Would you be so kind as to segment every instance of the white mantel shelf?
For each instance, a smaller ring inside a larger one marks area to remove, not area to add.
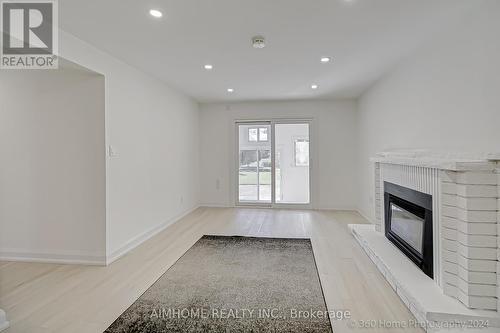
[[[488,154],[483,156],[473,157],[454,156],[450,155],[437,154],[433,154],[425,152],[409,152],[401,153],[389,152],[387,153],[380,153],[376,156],[371,158],[371,162],[376,163],[403,165],[408,165],[452,171],[493,171],[496,167],[496,162],[500,160],[500,154]]]

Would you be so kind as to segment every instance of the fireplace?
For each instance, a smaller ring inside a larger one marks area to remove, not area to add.
[[[397,247],[428,276],[433,278],[433,244],[432,197],[431,195],[420,192],[388,182],[384,182],[385,224],[385,236]]]
[[[481,156],[454,156],[413,152],[408,154],[396,153],[379,154],[370,160],[374,163],[374,182],[373,190],[374,204],[373,225],[349,225],[352,234],[417,319],[425,322],[431,318],[437,322],[448,323],[452,320],[463,320],[465,314],[470,319],[481,319],[487,314],[491,331],[500,329],[500,294],[499,237],[497,232],[499,223],[500,157],[489,160]]]

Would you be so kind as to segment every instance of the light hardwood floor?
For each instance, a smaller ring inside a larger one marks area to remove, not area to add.
[[[348,223],[367,223],[358,213],[343,211],[313,211],[223,208],[200,208],[193,212],[107,267],[7,262],[0,262],[0,308],[5,309],[12,326],[5,332],[80,332],[85,333],[102,332],[204,234],[260,236],[265,237],[306,237],[311,238],[328,310],[350,310],[356,325],[361,320],[374,320],[377,328],[371,329],[351,328],[352,320],[333,321],[334,332],[399,332],[403,329],[388,329],[378,324],[381,319],[386,325],[398,321],[411,322],[413,317],[347,230]],[[424,332],[418,329],[405,329],[404,332]]]

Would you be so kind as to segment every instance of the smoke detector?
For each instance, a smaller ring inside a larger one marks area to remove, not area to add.
[[[265,38],[262,36],[254,36],[252,39],[252,45],[254,48],[261,49],[265,47]]]

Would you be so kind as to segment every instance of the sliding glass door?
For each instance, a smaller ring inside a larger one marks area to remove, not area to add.
[[[264,121],[262,122],[241,122],[237,123],[238,170],[237,175],[237,204],[274,206],[283,205],[310,205],[310,142],[309,138],[310,124],[305,121]]]

